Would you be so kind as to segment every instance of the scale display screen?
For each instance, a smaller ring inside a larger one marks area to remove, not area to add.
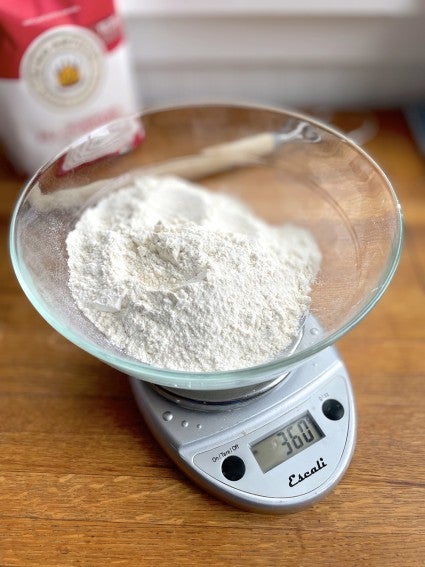
[[[306,412],[271,435],[251,445],[251,450],[261,469],[265,473],[301,452],[321,439],[325,436],[320,428],[309,412]]]

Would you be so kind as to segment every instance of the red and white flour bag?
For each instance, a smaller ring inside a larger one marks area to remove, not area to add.
[[[11,160],[19,172],[30,174],[71,142],[85,133],[111,120],[136,112],[137,107],[131,80],[128,52],[120,19],[115,10],[113,0],[0,0],[0,137]]]

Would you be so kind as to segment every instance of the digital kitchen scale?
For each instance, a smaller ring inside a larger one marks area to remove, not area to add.
[[[355,447],[356,423],[354,399],[348,374],[335,348],[330,346],[290,373],[255,388],[241,388],[227,392],[182,391],[152,385],[135,378],[130,378],[131,386],[140,410],[151,431],[164,450],[191,479],[216,496],[245,509],[277,513],[293,511],[315,502],[332,490],[342,477],[350,462]],[[318,328],[308,319],[300,347]]]
[[[402,216],[397,197],[386,175],[366,153],[343,134],[311,118],[293,112],[262,107],[206,104],[155,110],[117,120],[80,138],[37,172],[26,185],[14,210],[10,234],[10,254],[17,278],[32,304],[53,328],[94,357],[129,376],[142,415],[165,451],[194,481],[218,497],[246,509],[268,512],[293,511],[319,500],[340,481],[353,455],[356,430],[356,416],[349,376],[333,344],[358,324],[377,303],[392,279],[399,260],[402,240]],[[129,185],[143,172],[153,175],[176,175],[186,180],[194,180],[211,192],[224,192],[242,202],[260,218],[274,227],[293,223],[311,232],[322,254],[320,270],[310,294],[309,316],[302,322],[303,332],[291,351],[254,367],[215,372],[185,372],[151,366],[131,357],[117,348],[86,318],[73,299],[68,286],[69,272],[66,239],[84,211],[109,193]]]

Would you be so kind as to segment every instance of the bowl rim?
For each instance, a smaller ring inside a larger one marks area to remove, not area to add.
[[[249,103],[227,102],[220,101],[162,105],[157,107],[150,107],[135,113],[118,118],[88,132],[75,140],[39,168],[26,182],[15,205],[10,224],[9,237],[9,249],[13,268],[20,285],[28,299],[43,318],[58,332],[71,342],[83,350],[121,371],[156,384],[185,389],[229,389],[241,384],[257,384],[284,373],[332,345],[353,328],[368,314],[381,298],[390,283],[399,263],[403,239],[403,218],[401,206],[392,184],[385,172],[367,152],[341,131],[307,114],[282,107]],[[394,203],[394,209],[396,224],[391,253],[380,279],[380,284],[376,287],[368,300],[361,310],[353,315],[343,326],[324,338],[298,352],[255,366],[227,371],[207,372],[192,372],[155,367],[125,356],[121,357],[102,348],[89,341],[83,340],[69,328],[63,327],[39,301],[28,282],[31,278],[27,276],[19,258],[16,234],[17,215],[27,196],[40,176],[55,162],[93,133],[114,123],[136,118],[143,120],[145,116],[173,110],[186,110],[191,108],[223,108],[273,112],[308,123],[321,129],[349,145],[364,158],[382,178]]]

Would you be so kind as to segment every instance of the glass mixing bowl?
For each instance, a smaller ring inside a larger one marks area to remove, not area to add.
[[[170,388],[208,390],[224,390],[264,383],[287,372],[340,338],[364,317],[380,298],[391,280],[399,259],[402,236],[402,218],[397,198],[386,176],[367,154],[342,134],[314,120],[295,113],[275,109],[226,105],[200,105],[151,111],[116,121],[101,127],[81,138],[39,170],[25,186],[12,217],[10,247],[13,265],[20,284],[31,302],[52,327],[81,348],[115,368],[134,377]],[[323,256],[320,271],[313,287],[310,313],[317,324],[292,352],[258,366],[217,373],[190,373],[154,367],[137,361],[115,348],[78,309],[68,289],[68,270],[65,240],[83,211],[110,192],[125,186],[142,171],[159,175],[172,173],[194,181],[211,191],[226,192],[240,199],[259,217],[271,224],[293,223],[307,229],[314,235]]]

